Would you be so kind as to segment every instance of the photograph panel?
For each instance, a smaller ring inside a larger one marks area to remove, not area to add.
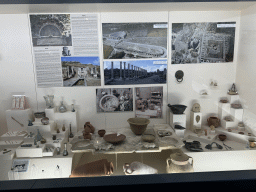
[[[70,18],[70,14],[39,14],[37,15],[30,15],[31,32],[33,45],[34,47],[39,46],[72,46]]]
[[[102,23],[103,39],[103,51],[104,59],[129,59],[152,58],[167,58],[167,23]]]
[[[172,53],[171,64],[184,64],[207,63],[215,63],[232,62],[234,58],[235,27],[236,22],[206,22],[202,23],[172,23]]]
[[[83,86],[101,86],[100,63],[99,58],[99,57],[61,57],[62,70],[63,84],[64,87]]]
[[[135,102],[135,117],[152,118],[162,118],[163,110],[163,87],[161,86],[157,87],[139,87],[135,88],[135,95],[136,93]]]
[[[105,88],[101,89],[96,89],[96,100],[97,112],[124,112],[133,111],[133,89],[131,88]]]
[[[123,85],[146,84],[164,84],[166,83],[167,71],[167,60],[140,60],[118,61],[110,61],[106,60],[108,61],[104,61],[104,84],[107,85]]]

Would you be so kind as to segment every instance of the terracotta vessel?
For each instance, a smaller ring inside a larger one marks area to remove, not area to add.
[[[194,172],[193,165],[193,158],[187,155],[183,153],[181,153],[177,152],[179,153],[174,153],[170,155],[170,156],[166,161],[167,165],[166,169],[167,173],[177,173],[190,172]],[[191,158],[192,160],[192,162],[190,164],[189,159]]]
[[[122,134],[119,134],[116,133],[112,134],[104,135],[103,139],[108,142],[113,144],[117,144],[123,142],[126,138],[126,136]]]
[[[113,164],[112,162],[108,162],[107,159],[100,159],[102,160],[98,160],[84,164],[80,165],[76,167],[75,168],[72,172],[70,176],[71,177],[86,177],[103,176],[108,176],[112,174],[113,174],[114,168]]]
[[[84,125],[84,129],[86,127],[90,128],[91,131],[89,132],[94,133],[95,132],[95,128],[94,127],[90,122],[86,122]]]
[[[210,117],[207,119],[208,125],[209,126],[213,125],[215,128],[219,127],[220,125],[220,119],[217,117],[212,117],[214,116]]]
[[[102,129],[98,131],[99,136],[102,137],[105,135],[106,131],[103,129]]]
[[[83,138],[86,139],[92,140],[90,139],[92,138],[90,133],[83,133]]]
[[[145,118],[130,118],[127,120],[130,125],[130,127],[132,131],[135,135],[140,135],[144,133],[147,127],[147,126],[150,122],[150,120]]]
[[[158,170],[152,167],[147,165],[140,162],[135,161],[133,162],[129,164],[130,163],[125,163],[123,166],[124,173],[127,175],[137,175],[144,174],[142,175],[147,174],[157,174],[158,172]]]
[[[219,134],[218,136],[220,140],[221,141],[222,141],[226,140],[227,136],[223,134]]]

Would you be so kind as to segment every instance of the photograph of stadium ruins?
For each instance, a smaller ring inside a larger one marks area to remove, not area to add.
[[[167,58],[167,23],[102,23],[103,39],[103,49],[104,59],[128,59],[151,58]]]
[[[171,64],[181,64],[204,63],[218,63],[231,62],[233,61],[234,53],[235,29],[235,22],[228,22],[210,23],[172,23],[172,53]]]
[[[101,85],[100,66],[99,57],[61,57],[62,69],[63,85],[64,87],[81,86],[99,86]]]
[[[135,117],[150,118],[162,118],[163,100],[163,87],[138,87],[136,88],[135,89],[136,93],[135,91],[136,96],[135,101]]]
[[[115,61],[106,61],[105,59],[104,64],[104,84],[107,85],[122,85],[145,84],[165,84],[166,82],[167,70],[167,60],[137,60]]]

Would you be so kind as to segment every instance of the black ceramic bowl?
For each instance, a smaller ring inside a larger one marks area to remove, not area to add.
[[[187,107],[188,106],[182,105],[172,105],[168,104],[168,106],[171,110],[173,114],[183,114],[185,110]]]

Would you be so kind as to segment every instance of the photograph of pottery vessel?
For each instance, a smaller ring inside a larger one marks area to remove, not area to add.
[[[135,98],[135,117],[152,118],[162,118],[163,108],[163,88],[162,86],[160,87],[139,87],[135,88],[136,97]]]

